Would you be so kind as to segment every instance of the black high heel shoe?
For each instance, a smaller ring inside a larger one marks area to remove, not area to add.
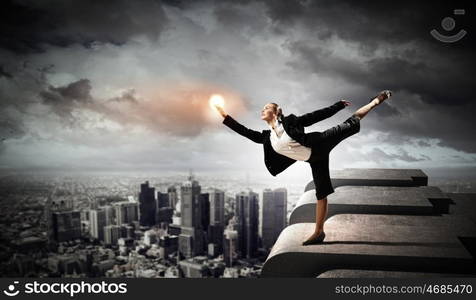
[[[323,241],[325,237],[325,233],[323,232],[321,232],[315,239],[311,240],[304,241],[302,244],[303,246],[313,244],[317,244],[323,242]]]

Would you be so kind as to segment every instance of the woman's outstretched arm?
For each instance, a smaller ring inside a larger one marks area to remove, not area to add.
[[[246,127],[239,123],[235,120],[229,115],[227,115],[223,121],[223,124],[227,125],[230,128],[239,134],[257,143],[258,143],[262,144],[264,140],[263,133],[258,131],[253,130]]]
[[[257,143],[263,144],[264,140],[263,132],[259,132],[248,128],[239,123],[231,117],[231,116],[224,112],[223,108],[216,106],[217,111],[224,117],[223,124],[224,124],[239,134]]]
[[[332,116],[342,109],[351,104],[349,102],[345,100],[341,100],[328,107],[311,112],[298,117],[298,122],[299,122],[304,126],[310,126],[316,123]]]

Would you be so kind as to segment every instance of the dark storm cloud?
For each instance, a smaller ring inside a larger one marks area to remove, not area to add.
[[[12,118],[7,115],[3,115],[1,120],[0,121],[0,139],[1,141],[12,138],[17,138],[23,136],[25,133],[25,128],[24,128],[22,123],[18,122],[13,118]]]
[[[0,154],[4,153],[5,147],[4,142],[10,139],[20,138],[25,134],[26,130],[24,127],[24,124],[13,117],[8,115],[9,114],[2,113],[2,116],[0,120]]]
[[[308,44],[307,42],[299,41],[290,44],[289,49],[296,55],[289,65],[301,71],[306,69],[311,72],[345,79],[351,83],[366,86],[375,91],[380,90],[385,87],[396,92],[407,91],[420,95],[424,101],[430,104],[459,105],[470,101],[473,88],[474,78],[471,74],[473,73],[473,64],[466,59],[455,61],[430,53],[428,49],[420,48],[421,53],[427,52],[426,59],[411,61],[411,54],[401,53],[402,57],[393,57],[373,58],[364,63],[356,62],[349,59],[334,56],[331,52]]]
[[[437,45],[428,33],[432,28],[438,28],[443,17],[452,14],[454,8],[470,8],[471,1],[399,1],[335,1],[331,0],[303,1],[297,0],[281,1],[265,0],[268,15],[278,27],[284,28],[298,24],[302,24],[313,30],[312,34],[321,39],[325,39],[335,34],[343,39],[355,41],[362,43],[361,50],[373,51],[383,42],[398,43],[416,40],[430,42]],[[470,15],[457,17],[457,26],[469,28],[470,23]],[[463,42],[464,43],[474,43],[474,39]]]
[[[45,90],[40,92],[40,97],[43,101],[43,103],[50,106],[56,114],[64,118],[66,118],[72,121],[74,119],[72,113],[73,109],[84,107],[85,104],[92,103],[92,98],[90,93],[91,89],[91,85],[89,79],[81,79],[81,80],[71,83],[65,86],[57,87],[50,86]]]
[[[0,65],[0,78],[3,77],[10,79],[13,78],[13,75],[5,70],[4,66],[2,65]]]
[[[353,84],[357,83],[376,91],[384,87],[399,91],[407,91],[418,94],[426,102],[431,104],[456,105],[468,103],[473,92],[475,61],[472,57],[475,49],[475,39],[469,36],[451,47],[435,40],[428,32],[434,28],[439,29],[442,18],[451,14],[456,7],[469,8],[470,1],[443,2],[433,1],[396,1],[392,2],[382,1],[291,1],[261,1],[266,5],[268,14],[274,24],[274,28],[278,33],[289,34],[287,29],[296,26],[307,29],[306,40],[291,41],[287,46],[296,57],[288,64],[300,71],[306,68],[309,72],[343,78]],[[357,42],[360,54],[369,60],[363,65],[348,59],[334,56],[332,52],[321,47],[321,43],[311,43],[316,39],[325,41],[335,36],[347,41]],[[217,10],[218,20],[225,24],[246,24],[246,19],[231,8]],[[414,42],[413,49],[397,50],[389,57],[374,57],[376,50],[383,46],[389,50],[402,44]],[[459,28],[470,28],[469,15],[455,17]],[[396,108],[378,111],[382,116],[398,114]]]
[[[129,89],[125,91],[119,96],[118,97],[114,97],[108,100],[110,102],[119,102],[119,103],[123,102],[138,103],[138,101],[135,94],[135,89]]]
[[[43,52],[45,44],[63,47],[76,43],[90,46],[94,41],[122,44],[127,42],[132,36],[141,34],[155,40],[166,25],[166,17],[160,1],[149,0],[129,1],[124,0],[116,1],[96,1],[92,0],[78,1],[71,0],[25,1],[6,0],[2,2],[0,13],[0,47],[18,53]]]
[[[216,18],[218,22],[219,22],[229,30],[234,32],[238,32],[243,31],[251,33],[257,32],[261,30],[266,26],[267,18],[263,17],[256,17],[256,12],[252,9],[244,4],[237,1],[224,2],[216,1],[215,6],[213,11]],[[255,5],[257,3],[251,3]]]
[[[404,123],[379,124],[379,129],[383,131],[390,130],[403,135],[441,139],[440,145],[447,146],[472,153],[476,153],[476,140],[471,130],[473,116],[475,112],[473,102],[474,95],[476,61],[473,56],[476,49],[474,37],[470,33],[460,41],[454,44],[445,44],[435,40],[429,33],[432,28],[444,32],[440,24],[443,17],[452,16],[456,19],[456,29],[448,34],[453,34],[462,29],[471,30],[469,9],[471,2],[467,1],[448,2],[384,1],[264,1],[276,32],[285,35],[292,33],[289,28],[302,30],[300,37],[290,39],[286,45],[293,55],[288,64],[297,72],[303,75],[314,74],[346,81],[350,84],[366,88],[365,91],[378,91],[384,89],[391,89],[396,92],[393,105],[381,107],[375,113],[381,117],[396,116],[403,122],[407,116],[401,110],[402,105],[414,105],[408,100],[400,98],[398,94],[417,95],[428,107],[419,106],[411,115],[418,116],[421,123],[406,127]],[[355,44],[357,53],[363,60],[356,61],[352,58],[336,54],[333,48],[329,48],[330,40],[337,38]],[[357,92],[349,94],[349,98],[357,100],[358,104],[363,104],[370,95]],[[466,16],[453,16],[452,13],[455,8],[466,8]],[[450,114],[458,118],[451,117],[445,114]]]
[[[33,68],[25,61],[13,59],[11,56],[6,55],[1,57],[6,63],[0,67],[3,76],[0,76],[0,140],[5,141],[12,139],[21,139],[29,130],[25,124],[25,120],[30,114],[28,110],[31,104],[37,103],[36,97],[39,90],[45,87],[46,77],[46,73],[50,71],[52,67],[48,64],[37,68]]]
[[[375,90],[387,87],[396,91],[407,90],[421,95],[426,102],[451,105],[469,102],[474,82],[474,72],[475,64],[472,58],[475,49],[474,39],[468,36],[453,47],[434,40],[429,33],[433,26],[437,28],[442,18],[451,13],[458,3],[449,3],[405,1],[386,2],[382,1],[365,2],[359,1],[310,1],[306,4],[302,1],[266,1],[269,15],[279,27],[284,28],[292,24],[302,25],[309,30],[308,40],[292,42],[288,48],[298,56],[293,66],[300,68],[307,66],[314,72],[342,77],[353,83],[364,84]],[[349,59],[335,58],[331,51],[326,51],[318,45],[311,45],[308,41],[317,38],[325,40],[335,35],[344,40],[357,42],[362,55],[369,57],[369,61],[363,66]],[[379,46],[391,48],[412,41],[415,46],[410,50],[396,51],[393,57],[372,58]],[[458,26],[467,28],[469,16],[457,17]],[[469,2],[463,2],[462,7],[468,7]]]
[[[424,141],[418,141],[418,146],[423,147],[431,147],[431,144],[428,143]]]

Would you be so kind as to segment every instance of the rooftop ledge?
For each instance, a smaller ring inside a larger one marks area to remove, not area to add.
[[[430,273],[437,277],[476,275],[475,259],[476,241],[476,224],[469,210],[474,211],[476,207],[476,197],[466,196],[453,202],[451,194],[443,193],[439,188],[426,186],[429,178],[420,170],[406,169],[344,169],[331,174],[336,192],[328,196],[328,219],[325,224],[326,238],[322,244],[302,246],[302,242],[314,231],[315,210],[316,200],[313,185],[308,184],[291,215],[289,226],[282,231],[263,267],[261,277],[337,277],[351,274],[355,277],[360,275],[376,274],[380,277],[417,276]],[[464,203],[464,209],[453,208]]]
[[[421,169],[394,169],[372,168],[359,169],[357,168],[348,168],[341,170],[331,170],[330,174],[334,188],[345,185],[360,186],[426,186],[428,183],[428,177]],[[312,180],[305,186],[305,191],[307,191],[315,188]]]
[[[335,193],[328,195],[328,218],[334,215],[343,213],[366,214],[386,214],[431,215],[435,214],[448,213],[451,199],[437,187],[430,187],[426,186],[420,187],[368,186],[342,186],[335,189]],[[289,224],[308,222],[315,222],[315,208],[317,200],[314,190],[310,190],[302,194],[290,216]]]

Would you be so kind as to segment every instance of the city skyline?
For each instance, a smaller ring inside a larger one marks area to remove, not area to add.
[[[18,227],[14,224],[13,231],[23,228],[19,238],[15,238],[5,245],[6,249],[16,249],[17,253],[8,261],[2,261],[6,275],[24,276],[28,274],[74,277],[89,276],[130,277],[129,268],[136,277],[259,277],[260,265],[250,267],[263,260],[270,248],[262,244],[278,237],[273,233],[259,230],[263,221],[259,210],[267,209],[264,213],[271,213],[270,206],[263,206],[262,193],[254,193],[251,189],[234,194],[227,193],[223,188],[211,187],[202,188],[193,175],[189,174],[181,182],[165,181],[159,189],[153,181],[138,179],[125,194],[97,179],[87,178],[92,185],[84,184],[81,180],[52,178],[54,185],[44,185],[39,191],[34,183],[29,194],[27,189],[18,194],[14,193],[7,197],[2,194],[2,202],[29,195],[35,197],[40,209],[36,217],[41,224],[35,230],[28,225],[34,218]],[[149,265],[149,269],[141,267],[130,268],[133,257]],[[23,214],[22,206],[6,210],[3,220],[10,220],[9,211],[16,210]],[[118,176],[112,182],[124,187],[127,180]],[[236,228],[236,236],[229,245],[230,228]],[[2,239],[10,239],[10,233],[4,233]],[[230,252],[233,260],[227,263]],[[109,253],[105,256],[97,256],[104,252]],[[30,214],[37,214],[30,208]],[[6,187],[2,177],[2,187]],[[36,182],[49,182],[42,179]],[[37,192],[44,196],[36,197]]]

